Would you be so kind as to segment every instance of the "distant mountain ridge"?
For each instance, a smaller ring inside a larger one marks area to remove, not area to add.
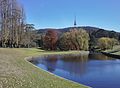
[[[115,38],[119,40],[120,40],[120,33],[115,31],[112,31],[100,28],[88,26],[82,26],[80,27],[76,27],[76,29],[81,29],[79,28],[86,30],[89,34],[90,36],[94,36],[95,38],[106,37]],[[67,27],[67,28],[53,29],[62,33],[69,31],[69,30],[75,28],[73,27]],[[44,29],[41,29],[37,30],[37,33],[46,33],[47,29],[48,30],[53,28],[48,28]]]

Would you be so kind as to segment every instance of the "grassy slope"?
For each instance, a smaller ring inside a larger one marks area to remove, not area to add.
[[[27,61],[26,62],[24,58],[28,56],[33,56],[47,54],[61,54],[76,53],[80,53],[76,51],[66,52],[48,52],[37,49],[5,49],[1,48],[0,51],[0,88],[87,88],[84,86],[79,84],[64,80],[64,79],[59,78],[40,69],[39,69],[28,62]]]
[[[116,45],[118,46],[114,46],[113,49],[108,50],[104,51],[112,54],[120,55],[120,45]]]

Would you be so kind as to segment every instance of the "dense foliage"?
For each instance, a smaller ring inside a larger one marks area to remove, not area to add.
[[[40,47],[43,47],[43,49],[52,50],[66,50],[64,51],[71,50],[89,50],[93,51],[99,48],[99,49],[103,50],[110,49],[114,48],[112,47],[119,44],[119,43],[118,39],[114,38],[106,37],[95,38],[97,37],[93,36],[91,32],[89,34],[88,31],[85,30],[80,28],[81,29],[79,29],[75,27],[76,28],[71,28],[69,31],[65,32],[61,32],[58,30],[50,29],[43,33],[40,33],[42,34],[38,37],[40,40],[39,39]]]
[[[43,45],[44,49],[51,50],[56,50],[57,43],[58,37],[57,31],[53,30],[48,30],[43,39]]]
[[[75,27],[74,29],[72,29],[68,32],[62,33],[62,34],[55,30],[51,30],[53,29],[47,30],[48,31],[44,34],[43,34],[41,39],[42,39],[43,46],[42,44],[43,49],[52,50],[60,49],[61,50],[88,50],[89,46],[89,35],[85,30],[81,29],[77,30]]]
[[[104,37],[113,38],[117,40],[119,43],[120,39],[120,33],[118,32],[107,30],[95,27],[85,26],[81,26],[83,27],[76,27],[75,29],[80,30],[78,29],[83,29],[84,30],[88,33],[90,38],[89,43],[89,50],[93,50],[93,51],[98,48],[98,39]],[[60,32],[60,36],[65,33],[68,32],[70,32],[71,29],[73,29],[75,28],[73,27],[68,27],[68,28],[54,29],[55,30]],[[49,30],[50,29],[40,29],[39,31],[38,29],[38,34],[39,34],[43,35],[45,32]],[[40,44],[43,44],[39,42],[40,48],[42,45]],[[67,33],[66,35],[68,35]],[[66,41],[68,41],[67,39]]]
[[[103,38],[99,38],[98,41],[98,46],[101,50],[112,49],[113,47],[114,46],[119,44],[118,40],[114,39],[115,38],[101,37]]]
[[[9,47],[28,47],[30,46],[32,41],[31,36],[32,35],[31,32],[32,34],[33,25],[29,24],[26,24],[25,19],[25,13],[23,8],[22,5],[21,5],[16,1],[18,0],[0,0],[0,47],[6,47],[4,48]]]
[[[60,50],[88,50],[88,49],[89,45],[88,47],[89,43],[89,36],[87,32],[85,30],[81,29],[77,30],[78,29],[71,29],[70,31],[65,33],[62,35],[61,36],[59,40],[59,46]]]

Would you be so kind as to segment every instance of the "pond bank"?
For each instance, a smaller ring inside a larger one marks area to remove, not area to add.
[[[34,59],[38,57],[46,56],[53,55],[87,55],[91,52],[87,51],[62,51],[64,52],[61,51],[59,52],[51,52],[47,53],[47,52],[40,55],[34,56],[33,56],[26,58],[25,59],[29,61]]]
[[[119,58],[120,60],[120,45],[117,45],[113,47],[113,49],[106,50],[102,52],[100,52],[110,57],[117,58]]]
[[[106,52],[101,52],[101,53],[110,57],[117,58],[119,58],[120,60],[120,55],[110,53]]]
[[[20,49],[16,48],[12,49],[8,48],[7,49],[3,48],[0,48],[0,87],[5,88],[69,88],[89,88],[85,86],[80,84],[71,82],[72,81],[67,81],[63,79],[57,77],[44,71],[39,69],[27,62],[26,62],[24,58],[27,57],[31,57],[44,55],[51,54],[74,54],[79,53],[78,51],[56,52],[44,51],[44,50],[29,48],[31,49],[24,48]]]

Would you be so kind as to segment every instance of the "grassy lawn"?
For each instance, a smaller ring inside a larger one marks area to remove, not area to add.
[[[118,46],[114,46],[113,49],[105,50],[105,52],[111,53],[115,53],[120,52],[120,45],[116,45]]]
[[[114,46],[113,49],[106,50],[103,52],[112,53],[110,54],[120,55],[120,45],[116,45],[118,46]]]
[[[7,49],[0,48],[0,88],[88,88],[84,86],[77,83],[73,83],[73,82],[65,80],[56,76],[52,74],[50,74],[34,66],[25,60],[24,58],[30,56],[36,56],[48,54],[72,54],[81,53],[77,51],[57,52],[44,51],[39,49],[34,49],[32,48],[28,49],[22,48],[24,49],[11,49],[7,48]]]

